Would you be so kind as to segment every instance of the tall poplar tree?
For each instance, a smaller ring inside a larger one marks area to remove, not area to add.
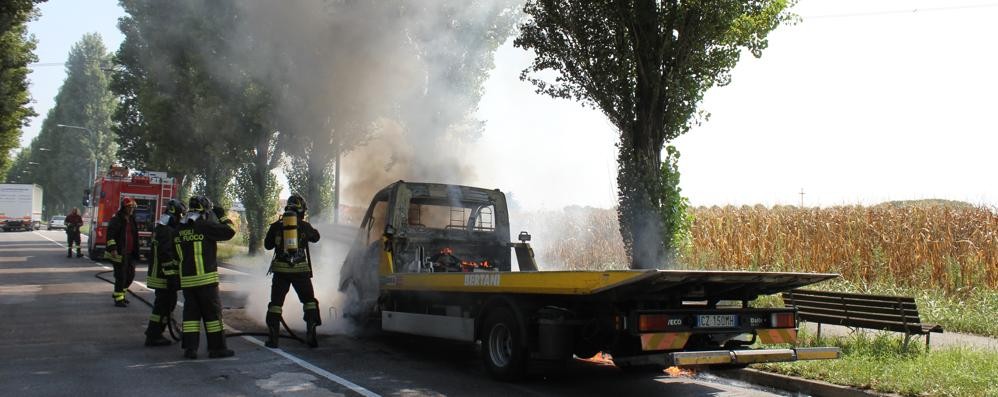
[[[0,5],[0,174],[4,174],[11,165],[11,150],[18,147],[24,127],[28,125],[28,120],[36,114],[30,106],[27,77],[30,72],[28,65],[38,60],[34,52],[36,41],[27,31],[27,22],[34,19],[37,15],[35,5],[42,1],[34,0],[4,0]],[[16,176],[10,175],[8,179]]]
[[[107,71],[110,67],[110,56],[98,33],[88,33],[71,48],[66,64],[66,77],[55,99],[55,104],[44,119],[40,133],[30,144],[30,154],[26,157],[30,166],[26,168],[33,177],[29,181],[40,184],[44,190],[45,216],[65,213],[69,208],[82,206],[83,191],[92,187],[95,162],[102,169],[114,162],[116,147],[111,129],[111,116],[116,102],[110,92]]]
[[[663,230],[663,219],[672,219],[676,181],[667,181],[674,164],[663,170],[661,154],[665,143],[683,134],[707,116],[698,107],[707,89],[730,82],[730,72],[745,49],[758,58],[767,46],[767,33],[793,17],[786,10],[791,0],[530,0],[524,10],[532,18],[521,26],[521,34],[515,41],[516,46],[533,51],[537,56],[520,77],[536,85],[538,92],[559,98],[574,99],[601,110],[618,129],[618,215],[621,233],[633,268],[655,268],[667,266],[671,230]],[[558,72],[555,79],[538,78],[545,71]]]

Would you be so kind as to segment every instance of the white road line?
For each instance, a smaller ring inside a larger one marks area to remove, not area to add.
[[[241,338],[283,357],[304,368],[314,373],[350,389],[351,390],[366,397],[380,397],[380,395],[373,392],[310,363],[291,354],[279,349],[271,349],[266,347],[263,342],[251,336],[243,335]],[[230,327],[229,329],[235,332],[242,332]]]
[[[380,395],[347,380],[293,355],[282,350],[268,348],[259,340],[251,336],[242,336],[243,339],[261,347],[287,359],[297,365],[366,397],[380,397]],[[62,244],[35,231],[34,233],[64,248]],[[108,270],[113,269],[99,262],[91,260],[93,262]],[[242,332],[226,324],[225,327],[235,333]],[[132,282],[150,290],[146,284],[136,281]],[[183,307],[183,302],[177,302],[178,306]],[[234,271],[239,273],[246,274],[238,271],[227,268],[227,270]]]
[[[61,247],[66,247],[58,242],[46,236],[41,234],[34,230],[33,233],[50,241]],[[100,262],[88,258],[90,261],[107,270],[113,270],[113,268],[106,265]],[[137,281],[132,282],[141,286],[147,290],[152,291],[152,289],[148,287],[145,283]]]
[[[54,243],[59,246],[64,248],[65,246],[59,242],[48,237],[42,234],[41,234],[37,231],[32,231],[33,233],[50,241]]]

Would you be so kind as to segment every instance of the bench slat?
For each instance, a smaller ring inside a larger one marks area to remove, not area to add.
[[[795,295],[809,295],[825,297],[834,297],[855,298],[869,300],[884,300],[895,301],[900,300],[903,302],[915,303],[914,297],[879,295],[875,295],[851,293],[847,293],[823,291],[800,289],[796,289],[788,292],[784,292],[784,294],[791,293]]]
[[[842,310],[836,309],[826,309],[811,307],[799,306],[797,311],[815,315],[823,315],[840,317],[892,322],[912,324],[920,324],[921,322],[917,314],[913,316],[903,316],[896,312],[892,314],[887,314],[871,313],[851,310],[847,313]]]
[[[917,309],[904,307],[901,311],[895,306],[874,306],[850,304],[841,302],[819,302],[801,299],[784,299],[785,307],[811,307],[838,310],[845,311],[844,310],[874,313],[887,314],[898,314],[903,313],[908,316],[918,317],[918,313]]]
[[[799,313],[799,318],[804,321],[826,324],[839,325],[872,329],[877,330],[885,330],[897,332],[904,332],[912,334],[925,334],[921,324],[915,324],[909,323],[906,327],[903,323],[893,322],[872,320],[848,318],[838,316],[818,315],[803,313]]]
[[[805,302],[815,302],[839,304],[856,305],[875,307],[900,308],[912,310],[918,310],[916,305],[913,301],[901,300],[903,301],[895,300],[863,299],[852,297],[847,298],[843,297],[828,297],[783,293],[782,297],[784,301]]]

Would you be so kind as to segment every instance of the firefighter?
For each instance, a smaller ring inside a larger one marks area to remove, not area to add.
[[[115,283],[113,296],[116,307],[126,307],[129,302],[125,297],[128,288],[134,280],[135,272],[135,263],[138,259],[139,253],[138,230],[134,215],[137,204],[135,200],[126,196],[122,201],[118,211],[109,222],[107,230],[108,236],[105,257],[109,259],[112,263],[114,271]]]
[[[317,347],[317,339],[315,327],[321,324],[318,306],[311,281],[312,273],[308,244],[317,242],[320,237],[318,231],[304,220],[307,208],[305,200],[299,194],[292,194],[287,201],[285,215],[279,220],[271,224],[265,238],[265,249],[276,249],[269,269],[273,273],[271,295],[266,318],[269,336],[266,346],[272,348],[278,348],[279,326],[282,319],[282,309],[285,298],[291,286],[293,286],[303,306],[307,330],[307,342],[310,347]]]
[[[180,288],[179,266],[174,241],[181,220],[186,212],[186,208],[180,201],[172,199],[166,204],[166,209],[153,230],[151,263],[149,267],[146,282],[148,287],[155,290],[155,298],[149,322],[145,333],[146,337],[145,346],[165,346],[170,345],[171,341],[162,335],[167,326],[177,302],[177,292]]]
[[[190,199],[188,207],[188,213],[178,228],[174,243],[180,262],[180,281],[185,301],[183,313],[183,331],[182,344],[185,358],[196,359],[200,335],[200,325],[204,322],[209,358],[218,358],[234,356],[234,352],[226,347],[222,320],[219,292],[219,275],[217,269],[217,242],[230,240],[235,234],[232,222],[226,217],[224,209],[212,206],[211,200],[203,196],[197,196]]]
[[[65,229],[67,236],[68,248],[67,257],[72,257],[72,253],[74,242],[76,245],[76,257],[82,257],[81,248],[81,242],[80,229],[83,224],[83,220],[79,212],[78,208],[74,207],[64,220]]]

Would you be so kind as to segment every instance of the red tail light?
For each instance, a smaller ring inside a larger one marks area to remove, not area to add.
[[[666,329],[668,325],[668,316],[663,314],[644,314],[639,316],[638,326],[639,332],[662,330]]]
[[[771,316],[771,327],[776,328],[796,328],[795,313],[789,312],[791,313],[773,313]]]

